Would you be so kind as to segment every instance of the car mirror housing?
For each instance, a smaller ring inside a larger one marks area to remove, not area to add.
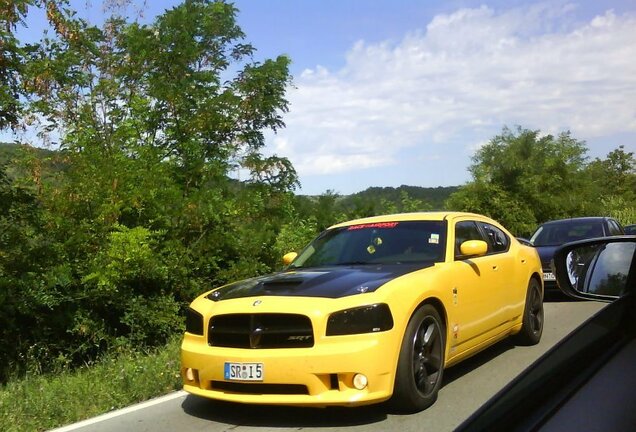
[[[565,244],[555,252],[554,263],[558,286],[567,295],[575,298],[608,301],[612,301],[626,294],[630,272],[636,271],[632,263],[632,259],[636,250],[636,238],[625,236],[579,241]]]
[[[287,266],[299,255],[295,252],[290,252],[286,254],[285,254],[282,259],[284,265]]]
[[[486,242],[481,240],[469,240],[462,243],[460,247],[460,251],[463,256],[468,257],[481,256],[486,254],[488,250],[488,246]]]

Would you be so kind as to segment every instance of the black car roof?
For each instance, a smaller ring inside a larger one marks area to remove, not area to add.
[[[572,218],[556,220],[549,221],[540,225],[557,224],[565,224],[573,222],[584,222],[582,223],[590,222],[602,222],[613,218],[607,217],[578,217],[576,218]]]

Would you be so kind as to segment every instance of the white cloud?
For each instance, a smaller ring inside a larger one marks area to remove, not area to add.
[[[422,31],[410,33],[398,43],[385,42],[374,44],[358,41],[347,54],[345,67],[338,71],[319,66],[303,71],[288,94],[291,111],[285,117],[287,128],[279,132],[274,145],[291,159],[301,176],[327,174],[398,164],[403,156],[415,158],[439,152],[441,146],[459,153],[479,146],[505,125],[520,125],[553,133],[568,129],[578,138],[587,139],[611,134],[636,132],[636,15],[618,15],[609,11],[586,22],[576,23],[570,16],[574,6],[569,4],[553,7],[542,4],[499,12],[484,6],[434,17]]]
[[[470,143],[465,147],[465,151],[468,156],[472,155],[477,151],[481,149],[484,146],[490,142],[485,140],[484,140],[476,142]]]

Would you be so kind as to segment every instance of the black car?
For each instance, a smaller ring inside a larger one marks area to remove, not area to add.
[[[625,234],[632,235],[636,235],[636,224],[632,224],[624,227]]]
[[[530,239],[530,243],[537,249],[542,263],[545,292],[558,290],[555,276],[553,272],[551,263],[556,249],[560,246],[566,243],[585,239],[621,235],[625,234],[623,228],[615,219],[608,217],[582,217],[578,218],[574,218],[550,221],[539,226]]]
[[[568,295],[578,299],[609,301],[613,302],[602,309],[540,358],[457,428],[455,432],[532,431],[550,432],[615,431],[636,431],[636,235],[607,238],[599,238],[566,244],[556,251],[554,260],[559,287]]]

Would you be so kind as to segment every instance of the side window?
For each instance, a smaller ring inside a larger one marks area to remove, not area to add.
[[[622,235],[622,231],[620,227],[617,222],[609,218],[608,222],[610,235],[614,236],[615,235]]]
[[[484,240],[484,239],[479,230],[476,223],[472,221],[464,221],[462,222],[458,222],[455,227],[455,258],[461,256],[460,247],[463,242],[470,240]]]
[[[480,225],[486,235],[489,248],[489,253],[495,253],[504,252],[508,250],[510,242],[508,236],[500,229],[490,224],[486,223],[480,223]]]

